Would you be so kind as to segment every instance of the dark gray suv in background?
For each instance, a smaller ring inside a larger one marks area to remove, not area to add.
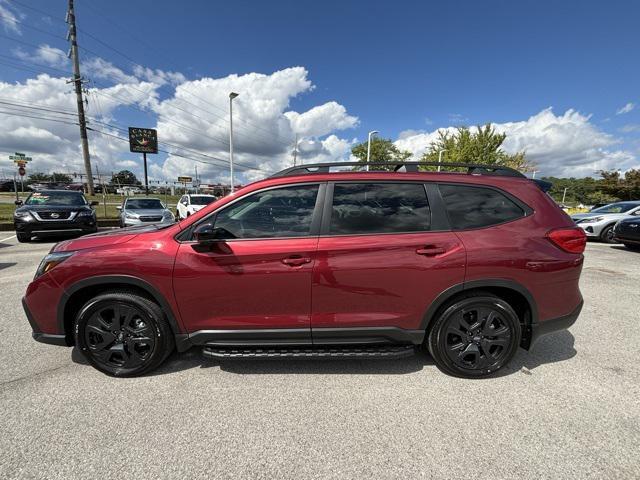
[[[14,211],[14,223],[18,242],[29,242],[33,236],[71,234],[79,235],[97,232],[97,224],[96,213],[91,207],[99,202],[93,202],[89,203],[81,192],[52,190],[43,190],[34,192],[23,202],[19,200],[15,202],[18,208]]]

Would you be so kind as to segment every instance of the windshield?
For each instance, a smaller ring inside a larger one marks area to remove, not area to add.
[[[83,195],[79,193],[61,192],[33,192],[27,199],[25,203],[27,205],[46,205],[69,206],[82,206],[87,204],[87,203]]]
[[[621,202],[615,203],[594,209],[592,212],[599,213],[624,213],[638,206],[637,204]]]
[[[213,202],[216,198],[217,197],[211,196],[192,196],[191,199],[191,204],[194,205],[207,205]]]
[[[128,209],[163,209],[162,204],[159,199],[128,199],[125,208]]]

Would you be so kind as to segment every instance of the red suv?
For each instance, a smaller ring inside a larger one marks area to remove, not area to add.
[[[528,350],[540,335],[572,326],[583,304],[578,285],[586,236],[536,183],[505,167],[447,164],[458,172],[442,173],[419,171],[417,163],[397,164],[395,171],[331,171],[338,167],[363,165],[346,163],[297,166],[246,187],[215,202],[177,224],[138,227],[59,242],[43,260],[22,301],[36,341],[79,348],[95,368],[114,376],[141,375],[159,366],[175,348],[180,352],[198,344],[209,357],[402,357],[426,346],[441,371],[464,378],[489,375],[507,364],[520,346]]]

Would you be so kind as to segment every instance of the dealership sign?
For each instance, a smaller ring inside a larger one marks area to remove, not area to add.
[[[128,127],[129,135],[130,151],[140,153],[150,153],[154,154],[158,153],[158,148],[157,131],[154,129],[132,127]]]

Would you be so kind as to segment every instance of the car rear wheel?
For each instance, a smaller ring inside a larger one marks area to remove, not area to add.
[[[618,243],[614,238],[614,225],[611,225],[604,228],[601,233],[600,236],[601,241],[612,244],[617,243]]]
[[[127,377],[142,375],[158,367],[174,349],[173,334],[160,307],[152,301],[137,294],[125,291],[110,291],[99,295],[88,301],[81,309],[76,319],[75,329],[76,343],[91,365],[102,372],[112,376]]]
[[[507,302],[489,293],[477,292],[459,297],[440,310],[428,338],[428,348],[437,366],[446,373],[465,378],[475,378],[488,376],[505,366],[513,357],[519,345],[521,336],[521,327],[517,314]]]
[[[18,242],[23,243],[30,242],[31,238],[31,234],[18,232],[16,235]]]

